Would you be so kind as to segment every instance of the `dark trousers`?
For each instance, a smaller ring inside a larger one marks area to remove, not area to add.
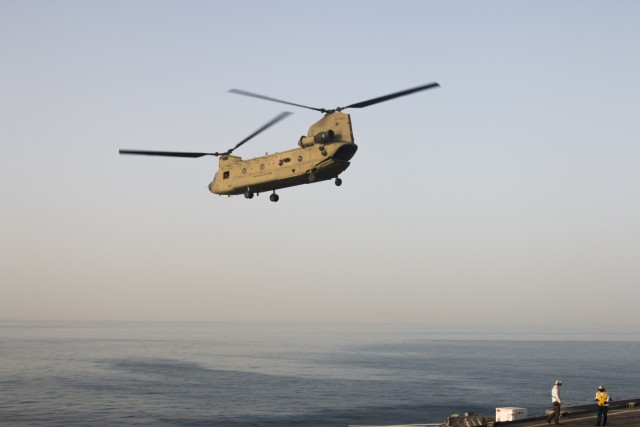
[[[608,406],[597,406],[597,425],[601,425],[601,420],[603,421],[602,426],[606,425],[607,421]]]
[[[561,406],[559,402],[554,402],[553,404],[553,408],[554,412],[548,416],[548,419],[549,423],[552,419],[556,424],[560,422],[559,421],[561,409]]]

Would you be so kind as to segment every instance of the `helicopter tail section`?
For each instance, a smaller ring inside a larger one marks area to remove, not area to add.
[[[358,146],[354,144],[344,144],[338,148],[332,157],[335,161],[344,162],[349,162],[356,152],[358,148]]]

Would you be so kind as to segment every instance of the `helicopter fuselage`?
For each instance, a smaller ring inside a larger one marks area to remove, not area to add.
[[[258,193],[336,178],[350,165],[350,160],[358,149],[354,144],[350,116],[341,112],[334,112],[328,114],[309,128],[308,135],[301,137],[298,144],[299,148],[245,160],[237,156],[224,155],[219,158],[219,168],[209,188],[212,193],[222,195],[235,195],[244,194],[248,197]]]

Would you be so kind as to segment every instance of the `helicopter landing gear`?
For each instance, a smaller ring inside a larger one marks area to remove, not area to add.
[[[315,182],[316,178],[316,176],[313,170],[312,170],[308,172],[307,177],[308,182],[311,183]]]
[[[248,189],[247,189],[244,194],[244,197],[247,199],[252,199],[254,196],[253,192],[252,192]]]
[[[342,180],[338,177],[336,177],[334,182],[336,186],[341,186],[342,184]]]
[[[278,202],[279,198],[279,196],[275,193],[275,189],[273,193],[273,194],[269,195],[271,196],[269,197],[271,202]]]

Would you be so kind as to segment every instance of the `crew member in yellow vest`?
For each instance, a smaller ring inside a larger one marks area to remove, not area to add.
[[[607,422],[607,416],[609,404],[611,402],[611,398],[603,385],[599,386],[595,396],[595,400],[597,404],[597,421],[596,426],[606,426]]]

